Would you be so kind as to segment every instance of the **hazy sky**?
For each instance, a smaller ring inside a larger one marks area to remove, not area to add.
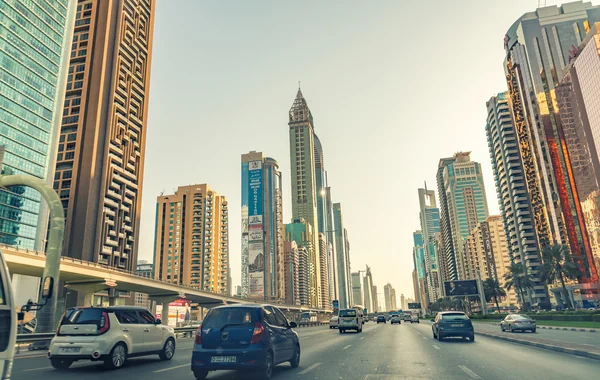
[[[233,286],[241,284],[240,223],[240,155],[253,149],[277,159],[284,177],[284,222],[291,221],[290,159],[287,114],[296,94],[299,81],[314,118],[315,130],[324,146],[325,162],[334,201],[342,203],[345,226],[348,230],[352,272],[371,265],[375,283],[383,293],[383,284],[390,282],[399,294],[412,297],[412,233],[419,228],[417,189],[425,182],[438,193],[435,178],[438,160],[459,151],[471,151],[473,160],[483,163],[490,212],[499,213],[485,134],[486,102],[494,94],[507,90],[502,66],[504,33],[519,16],[537,7],[537,0],[262,1],[157,0],[155,25],[139,258],[152,260],[156,198],[162,190],[169,194],[179,185],[206,183],[229,200],[231,262]]]

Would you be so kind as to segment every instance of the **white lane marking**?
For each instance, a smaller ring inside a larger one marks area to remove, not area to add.
[[[429,338],[423,336],[422,338],[426,340],[427,339]]]
[[[314,364],[302,371],[297,374],[301,375],[305,374],[321,365],[321,363],[316,363]]]
[[[441,348],[439,346],[435,345],[433,345],[434,348],[439,350]]]
[[[347,349],[352,346],[350,345],[348,345],[342,348],[345,350]]]
[[[167,371],[190,366],[189,362],[188,364],[185,364],[177,366],[166,368],[154,371],[152,372],[154,373],[158,373]]]
[[[361,337],[360,340],[364,339],[364,337]]]
[[[47,357],[47,354],[40,354],[36,355],[26,355],[16,356],[13,358],[14,360],[23,359],[33,358],[40,357]]]
[[[479,376],[471,370],[465,366],[461,365],[458,365],[459,368],[472,378],[475,379],[481,379],[481,377]]]

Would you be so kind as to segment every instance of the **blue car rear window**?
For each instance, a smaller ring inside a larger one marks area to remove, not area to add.
[[[250,308],[241,308],[238,307],[234,308],[224,308],[211,310],[205,318],[203,322],[203,328],[220,328],[227,324],[228,325],[239,325],[248,324],[253,325],[257,322],[256,317],[256,309]]]

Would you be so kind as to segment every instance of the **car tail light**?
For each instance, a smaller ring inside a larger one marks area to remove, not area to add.
[[[529,322],[534,323],[535,323],[535,319],[534,321],[533,319]]]
[[[200,345],[202,345],[202,325],[197,329],[195,339],[195,344]]]
[[[250,344],[258,343],[262,340],[264,333],[264,329],[263,325],[259,322],[256,322]]]
[[[519,324],[522,322],[518,321],[514,321],[515,324]]]
[[[107,312],[103,312],[102,315],[99,328],[99,334],[102,334],[108,331],[110,327],[110,323],[108,314]]]

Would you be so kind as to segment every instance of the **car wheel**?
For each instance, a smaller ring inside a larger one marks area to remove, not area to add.
[[[105,367],[109,369],[116,369],[120,368],[124,366],[127,359],[127,351],[126,346],[122,343],[117,343],[113,348],[109,354],[104,361]]]
[[[432,329],[433,339],[437,339],[437,337],[434,331]]]
[[[62,370],[67,369],[72,365],[73,361],[74,360],[61,359],[55,358],[51,358],[50,361],[53,368]]]
[[[536,333],[536,329],[532,329],[531,331],[532,333]]]
[[[173,338],[169,338],[165,343],[161,352],[159,355],[160,359],[164,361],[172,359],[174,355],[175,351],[175,342]]]
[[[342,329],[339,329],[339,332],[340,334],[344,332],[343,331]]]
[[[514,331],[512,327],[513,326],[509,324],[509,332],[513,333]]]
[[[193,371],[194,377],[198,380],[205,380],[208,375],[208,371],[204,370],[195,370]]]
[[[505,331],[503,326],[504,325],[500,324],[501,332],[504,332]]]
[[[268,350],[265,356],[265,360],[264,367],[260,370],[257,373],[257,379],[266,380],[267,380],[271,379],[273,367],[273,357],[271,352],[269,351]]]
[[[296,345],[296,350],[295,348],[294,354],[290,362],[292,368],[296,368],[299,366],[300,362],[300,346],[298,345]]]
[[[475,340],[474,334],[473,336],[470,336],[470,341],[472,344]]]
[[[443,337],[442,336],[438,334],[437,338],[439,342],[440,340],[440,343],[443,339]]]

